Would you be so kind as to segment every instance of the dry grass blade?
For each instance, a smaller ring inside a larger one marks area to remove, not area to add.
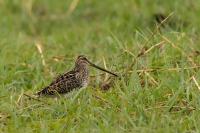
[[[6,113],[2,112],[0,112],[0,122],[5,119],[10,117],[10,115]]]
[[[33,4],[33,0],[22,0],[22,2],[21,3],[27,14],[32,17],[33,16],[32,13]]]
[[[103,60],[104,68],[107,69],[105,58],[103,56]],[[105,76],[104,80],[105,82],[108,78],[108,73],[106,73]]]
[[[195,69],[200,68],[200,66],[193,66],[193,67],[179,68],[148,68],[146,69],[136,70],[136,72],[147,72],[160,71],[173,71],[186,70]],[[131,72],[133,71],[128,71]]]
[[[127,49],[124,49],[124,52],[129,54],[135,58],[137,57],[132,53],[132,52]]]
[[[160,25],[157,25],[151,36],[148,40],[144,46],[146,46],[155,35],[159,30],[162,25],[174,14],[173,12],[171,13],[162,21],[160,21],[162,22],[158,24]]]
[[[165,43],[165,41],[162,41],[150,47],[149,49],[143,48],[139,54],[138,53],[137,57],[140,57],[148,53],[155,48]],[[130,52],[129,51],[129,53],[130,53]]]
[[[74,11],[78,4],[79,0],[73,0],[71,3],[67,12],[67,15],[71,15],[73,11]]]
[[[130,70],[131,70],[134,65],[136,62],[138,57],[139,57],[150,52],[150,51],[158,46],[163,44],[165,41],[161,41],[160,43],[156,44],[150,48],[146,50],[141,52],[136,56],[131,52],[128,50],[123,50],[127,53],[128,53],[134,57],[134,59],[132,63],[130,65],[125,72],[126,73]],[[169,14],[156,28],[153,32],[151,36],[146,42],[144,45],[145,47],[147,45],[157,32],[162,25],[174,14],[173,12]]]
[[[145,73],[156,86],[160,85],[159,84],[149,73],[145,71]]]
[[[155,48],[165,43],[165,41],[162,41],[154,45],[145,51],[143,55],[147,54],[148,53]]]
[[[197,81],[195,77],[193,76],[192,75],[192,79],[199,90],[200,90],[200,86]]]
[[[23,94],[22,92],[18,98],[17,103],[17,104],[18,106],[20,102],[23,95]]]
[[[161,27],[174,13],[175,12],[171,12],[165,19],[161,21],[161,22],[157,27],[157,29]]]
[[[52,73],[51,69],[48,68],[48,65],[47,65],[43,54],[42,45],[39,41],[36,41],[35,43],[36,49],[37,47],[38,52],[40,55],[42,62],[43,67],[44,66],[46,72],[50,73],[51,76],[54,76],[53,71]]]
[[[38,103],[40,104],[32,104],[26,107],[22,108],[21,108],[17,111],[20,112],[24,110],[34,108],[35,110],[37,106],[38,107],[42,105],[42,103]]]
[[[187,53],[185,53],[182,49],[177,46],[170,40],[166,37],[161,35],[161,36],[164,40],[170,44],[171,44],[172,47],[176,49],[180,52],[185,56],[186,56],[189,61],[190,62],[191,62],[193,66],[197,66],[195,62],[193,61],[191,57],[189,57]]]
[[[172,106],[172,110],[174,108],[178,108],[182,110],[183,109],[195,110],[197,108],[192,107],[188,107],[178,106]],[[169,106],[159,106],[155,107],[150,107],[145,109],[145,110],[149,110],[160,109],[169,108]]]
[[[42,60],[43,67],[44,66],[46,66],[46,64],[43,53],[42,48],[42,46],[40,42],[35,42],[35,46],[36,46]]]
[[[135,64],[137,60],[137,57],[130,51],[126,49],[126,50],[123,51],[131,55],[132,57],[133,55],[133,59],[132,62],[125,71],[125,75],[128,71],[132,70],[132,69]]]
[[[108,105],[116,108],[117,110],[117,111],[121,112],[121,109],[115,106],[111,103],[104,99],[99,96],[93,94],[92,96],[97,99],[101,101],[106,104],[108,104]]]
[[[65,60],[66,57],[64,56],[60,56],[56,55],[58,56],[53,56],[52,59],[53,60],[57,62],[59,62]]]
[[[24,93],[23,95],[25,95],[27,97],[36,101],[42,102],[43,103],[49,105],[49,103],[43,101],[37,98],[36,98]]]

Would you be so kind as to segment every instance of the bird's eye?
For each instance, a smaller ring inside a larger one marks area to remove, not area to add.
[[[78,59],[81,59],[82,57],[83,56],[78,56]]]
[[[85,59],[87,58],[82,55],[78,56],[78,59],[85,60],[87,60]]]

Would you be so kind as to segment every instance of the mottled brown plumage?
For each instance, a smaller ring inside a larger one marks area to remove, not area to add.
[[[77,60],[76,58],[75,66],[73,70],[58,76],[50,85],[44,88],[36,94],[40,96],[43,95],[52,95],[61,94],[65,94],[75,89],[81,88],[83,87],[87,87],[89,80],[89,71],[88,67],[91,66],[106,72],[111,74],[115,76],[117,76],[117,75],[113,73],[95,65],[89,61],[88,60],[85,56],[81,55],[82,56],[78,56]]]

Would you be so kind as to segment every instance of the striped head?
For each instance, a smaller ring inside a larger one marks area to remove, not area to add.
[[[79,69],[84,68],[88,68],[89,62],[85,56],[81,55],[79,55],[76,60],[75,63],[75,68]]]
[[[89,62],[87,58],[83,55],[79,55],[76,60],[76,64],[89,64]]]
[[[77,71],[88,71],[89,62],[85,56],[81,55],[79,55],[76,60],[75,63],[75,68],[73,68]]]
[[[76,60],[75,67],[76,68],[80,68],[78,69],[83,68],[88,68],[86,67],[91,66],[100,70],[108,73],[117,77],[118,75],[115,74],[107,70],[96,65],[91,62],[83,55],[79,55]]]

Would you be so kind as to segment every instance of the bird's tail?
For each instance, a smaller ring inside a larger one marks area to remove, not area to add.
[[[25,93],[22,95],[24,95],[30,99],[36,100],[37,101],[42,102],[49,105],[50,104],[46,102],[41,100],[37,97],[34,97],[29,95]],[[38,96],[40,95],[35,94]]]
[[[48,93],[48,87],[43,88],[41,91],[40,91],[34,94],[35,96],[39,97]]]

